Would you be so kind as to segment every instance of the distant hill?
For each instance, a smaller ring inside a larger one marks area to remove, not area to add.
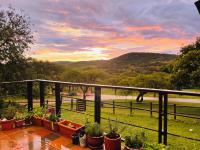
[[[174,60],[177,56],[177,55],[168,54],[152,53],[141,53],[131,52],[133,53],[128,53],[112,59],[108,60],[104,60],[86,61],[75,62],[63,61],[55,62],[55,63],[63,65],[67,67],[84,68],[92,67],[96,67],[107,71],[113,73],[122,72],[125,70],[130,69],[134,69],[136,72],[147,73],[155,71],[159,71],[160,67]]]

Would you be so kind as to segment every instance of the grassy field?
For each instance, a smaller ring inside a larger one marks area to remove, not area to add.
[[[121,90],[117,90],[116,94],[115,91],[116,90],[110,89],[103,89],[102,92],[102,94],[105,94],[116,95],[114,94],[118,95],[122,95],[123,93],[123,91]],[[182,95],[172,94],[168,96],[171,98],[186,98],[197,99],[200,97],[194,96],[190,96]],[[200,92],[200,89],[185,89],[182,91],[191,92]],[[153,97],[156,95],[153,93],[146,93],[145,96],[148,97]],[[138,94],[138,92],[136,91],[134,91],[130,94],[128,95],[133,96],[137,96]]]
[[[137,110],[133,109],[132,116],[129,109],[123,109],[115,108],[115,115],[112,108],[105,108],[108,107],[112,107],[111,105],[105,104],[101,111],[101,116],[108,119],[108,118],[126,123],[130,123],[131,124],[149,128],[156,130],[158,130],[158,114],[154,111],[152,117],[150,116],[150,112],[141,110]],[[200,119],[193,119],[177,116],[177,118],[175,121],[173,115],[169,115],[168,118],[169,119],[168,124],[168,132],[179,135],[192,138],[200,139]],[[66,110],[62,110],[62,118],[63,118],[79,123],[84,124],[87,117],[90,121],[94,121],[94,107],[93,102],[88,102],[87,110],[85,114],[81,114],[79,113]],[[190,140],[178,137],[173,137],[175,136],[168,135],[168,145],[170,145],[171,149],[178,150],[199,150],[200,146],[200,142]],[[200,103],[196,104],[192,103],[180,103],[176,102],[176,106],[186,106],[199,107],[199,108],[177,107],[177,113],[193,114],[200,117],[200,107]],[[123,137],[129,134],[133,134],[140,129],[135,127],[117,123],[120,133]],[[147,142],[157,142],[158,138],[158,133],[146,130],[145,131],[148,138]],[[136,104],[133,100],[133,107],[149,109],[150,107],[149,100],[148,103]],[[130,100],[116,100],[114,104],[118,104],[126,106],[130,106]],[[101,119],[101,124],[104,130],[108,132],[108,120]],[[72,104],[68,103],[63,103],[62,106],[63,109],[70,109]],[[169,103],[168,112],[174,112],[173,105],[175,103]],[[153,110],[158,111],[158,105],[156,105],[157,101],[150,101],[156,104],[153,106]],[[16,98],[14,100],[26,102],[28,101],[24,99]],[[35,107],[39,105],[39,103],[34,104]],[[105,101],[108,103],[112,103],[112,101]],[[76,106],[74,105],[74,111]],[[54,103],[51,105],[55,105]]]
[[[148,112],[138,110],[134,110],[132,115],[130,115],[130,110],[126,109],[122,109],[116,108],[115,113],[114,115],[112,109],[113,108],[102,108],[102,113],[101,114],[103,118],[111,118],[111,119],[136,125],[146,127],[157,130],[158,128],[158,115],[157,113],[153,113],[153,117],[150,117],[150,113]],[[168,132],[171,133],[188,137],[200,139],[200,120],[180,117],[177,117],[177,121],[173,119],[173,116],[169,116],[168,127]],[[168,136],[168,143],[172,149],[177,150],[199,150],[200,144],[200,142],[196,142],[194,141],[176,137],[169,135]],[[87,106],[87,110],[86,114],[80,114],[78,113],[65,110],[62,110],[62,117],[79,123],[84,124],[87,117],[90,121],[94,121],[94,116],[88,116],[94,114],[93,108],[93,104],[92,102],[88,108]],[[129,134],[135,134],[133,133],[139,130],[139,128],[138,128],[121,124],[118,123],[118,125],[120,133],[123,137]],[[145,131],[146,133],[148,138],[147,142],[157,142],[158,137],[158,133],[146,130]],[[186,108],[177,111],[182,111],[182,113],[190,112],[195,114],[200,115],[200,109],[193,109]],[[103,119],[102,118],[101,123],[101,124],[104,130],[107,131],[108,127],[108,121]],[[136,104],[135,103],[136,107],[145,108],[149,108],[148,104]],[[70,109],[70,105],[69,103],[66,103],[61,107],[64,108]],[[153,106],[154,110],[157,110],[157,106]],[[127,105],[127,104],[125,100],[123,105]],[[191,104],[189,105],[198,106],[195,104]],[[181,103],[177,105],[185,105]],[[169,109],[170,113],[173,109]],[[109,107],[105,105],[104,105],[104,107]],[[121,101],[120,104],[122,104]]]

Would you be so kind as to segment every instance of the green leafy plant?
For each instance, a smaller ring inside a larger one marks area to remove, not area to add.
[[[144,148],[144,150],[170,150],[170,147],[162,144],[154,143],[145,143]]]
[[[119,132],[124,132],[122,131],[126,128],[123,128],[119,131],[118,125],[119,126],[117,122],[118,121],[113,121],[115,122],[111,123],[110,117],[108,121],[109,123],[109,131],[106,136],[111,139],[115,139],[119,137],[120,137]]]
[[[52,121],[53,122],[58,122],[59,121],[59,117],[55,114],[50,114],[48,118],[48,120]]]
[[[144,147],[144,144],[146,140],[145,132],[143,131],[141,132],[137,132],[136,134],[128,136],[125,137],[125,145],[130,148],[140,149],[140,148]]]
[[[96,123],[91,123],[87,122],[85,126],[85,130],[86,134],[90,135],[92,137],[99,137],[103,135],[103,132],[99,124],[95,122]]]
[[[17,111],[15,107],[11,107],[11,106],[7,108],[3,111],[3,112],[2,116],[7,119],[10,120],[14,118]]]
[[[41,107],[38,107],[33,110],[33,115],[37,117],[42,117],[46,116],[46,109]]]
[[[0,97],[0,118],[1,118],[3,112],[3,109],[5,106],[4,106],[4,100]],[[0,95],[1,96],[1,95]]]
[[[17,112],[15,115],[15,119],[18,120],[23,120],[27,117],[26,116],[23,112]]]

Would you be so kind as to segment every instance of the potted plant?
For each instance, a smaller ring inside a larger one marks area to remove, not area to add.
[[[22,127],[25,123],[25,115],[21,112],[22,113],[18,112],[15,114],[15,127]]]
[[[145,134],[142,130],[142,132],[139,132],[133,135],[127,136],[125,138],[125,146],[124,150],[139,150],[143,149],[146,138]]]
[[[33,110],[33,114],[32,119],[31,119],[33,124],[39,126],[43,126],[43,118],[46,113],[45,109],[41,107],[39,107]]]
[[[59,118],[56,114],[54,108],[52,108],[47,111],[51,113],[50,114],[49,116],[45,115],[47,116],[43,119],[43,126],[48,129],[53,131],[58,132],[59,130],[58,122],[61,120]]]
[[[9,130],[14,128],[15,126],[15,121],[14,117],[16,112],[16,108],[15,107],[11,107],[11,106],[7,108],[3,111],[2,118],[3,116],[3,118],[0,123],[1,125],[1,129],[4,130]]]
[[[34,119],[32,119],[33,115],[33,111],[28,111],[30,112],[25,111],[24,113],[25,119],[25,124],[27,125],[31,125],[32,124],[32,120]]]
[[[121,137],[117,132],[118,130],[116,122],[115,125],[112,125],[110,119],[109,120],[109,131],[104,138],[105,148],[107,150],[121,150]]]
[[[87,141],[87,145],[88,143],[89,148],[94,149],[102,149],[103,144],[104,140],[103,132],[99,124],[95,122],[96,123],[90,124],[92,123],[87,123],[85,127],[85,131],[87,136],[86,135]]]
[[[73,122],[71,121],[66,120],[62,121],[58,123],[59,127],[59,132],[63,135],[67,136],[67,137],[71,138],[73,134],[78,133],[84,126]]]

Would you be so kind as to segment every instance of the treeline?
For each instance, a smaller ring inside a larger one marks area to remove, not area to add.
[[[133,67],[121,69],[124,71],[114,72],[93,66],[94,67],[75,67],[67,66],[49,62],[45,62],[32,59],[26,57],[25,53],[33,42],[33,38],[32,33],[30,28],[30,24],[26,16],[16,13],[14,9],[10,8],[11,9],[0,11],[0,82],[5,81],[13,81],[31,79],[37,79],[60,80],[72,82],[76,82],[95,83],[116,85],[133,86],[153,88],[173,89],[192,88],[200,88],[200,38],[197,38],[196,42],[185,47],[181,48],[181,53],[176,60],[169,64],[165,65],[159,69],[154,69],[151,71],[146,72],[142,71],[142,73]],[[146,63],[145,66],[149,66]]]

